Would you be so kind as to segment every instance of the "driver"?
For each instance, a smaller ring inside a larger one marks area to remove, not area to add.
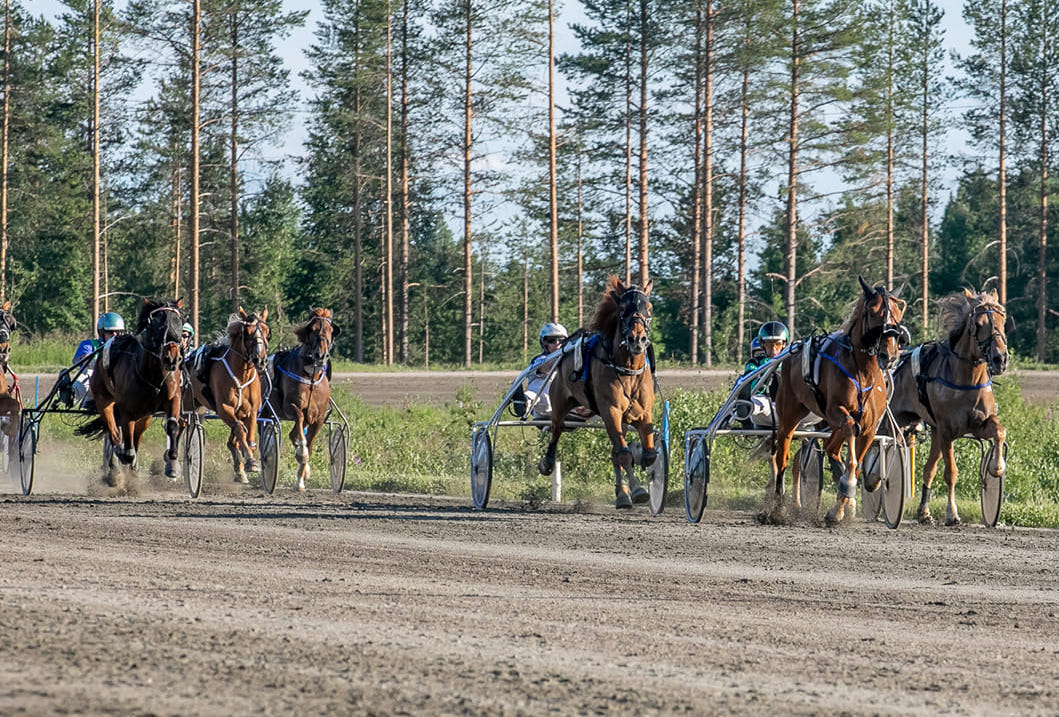
[[[97,337],[83,340],[78,346],[73,357],[72,363],[76,366],[79,362],[96,353],[109,339],[124,333],[126,329],[124,321],[120,314],[113,312],[107,312],[99,316],[96,326]],[[90,392],[89,384],[95,363],[95,358],[91,358],[84,364],[72,385],[72,400],[82,407],[88,409],[94,409],[94,404]]]

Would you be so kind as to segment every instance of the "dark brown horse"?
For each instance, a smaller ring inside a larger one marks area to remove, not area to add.
[[[230,316],[224,339],[200,347],[194,355],[201,363],[201,370],[190,371],[192,390],[197,403],[214,411],[230,430],[227,446],[232,456],[235,482],[248,483],[247,472],[255,472],[259,469],[253,453],[256,449],[257,420],[262,402],[262,385],[260,371],[264,370],[267,363],[270,330],[266,323],[268,312],[265,308],[259,313],[247,313],[241,306]]]
[[[5,301],[0,307],[0,421],[3,433],[9,437],[9,442],[12,447],[17,439],[22,406],[17,378],[9,366],[11,351],[11,334],[17,325],[11,312],[11,301]],[[9,374],[12,379],[9,383],[8,379]]]
[[[884,288],[871,288],[860,278],[862,292],[850,317],[839,331],[823,339],[814,357],[813,342],[803,342],[784,359],[779,370],[779,385],[775,401],[777,418],[776,441],[770,460],[771,475],[767,494],[767,518],[780,521],[785,514],[783,475],[788,462],[792,435],[801,421],[811,412],[825,419],[832,433],[824,445],[832,473],[839,481],[836,504],[827,512],[828,524],[836,523],[855,510],[854,498],[859,465],[872,441],[887,404],[884,371],[899,353],[898,337],[904,332],[900,323],[906,304]],[[800,507],[799,482],[793,481],[794,506]],[[843,446],[847,447],[848,462],[844,465],[841,453]],[[802,361],[806,351],[810,352],[808,361]]]
[[[309,462],[314,440],[325,422],[328,413],[331,393],[330,383],[331,367],[330,356],[334,340],[340,333],[340,327],[334,324],[331,309],[314,307],[310,312],[306,322],[294,330],[299,343],[298,347],[276,353],[272,358],[272,388],[268,401],[280,419],[295,421],[289,436],[295,448],[295,457],[298,463],[297,490],[304,491],[311,473]]]
[[[539,464],[540,473],[548,476],[554,470],[557,446],[568,412],[576,406],[587,407],[601,417],[611,442],[617,508],[631,508],[634,502],[646,502],[649,498],[647,491],[639,485],[633,474],[633,452],[624,438],[625,425],[631,425],[640,433],[643,467],[651,465],[657,457],[653,433],[654,377],[648,354],[652,306],[648,298],[652,287],[651,280],[642,288],[634,285],[626,287],[616,276],[608,279],[595,314],[580,343],[581,350],[565,350],[550,386],[550,398],[552,410],[550,443]]]
[[[177,441],[180,431],[181,391],[180,367],[181,359],[180,340],[183,321],[181,314],[182,302],[153,299],[144,299],[134,333],[112,337],[101,349],[89,384],[99,416],[76,430],[79,435],[96,436],[108,432],[117,457],[122,464],[135,467],[140,440],[155,412],[164,412],[166,416],[167,447],[165,453],[165,475],[174,479],[181,474],[177,453]]]
[[[923,523],[933,522],[929,508],[930,492],[939,459],[944,457],[944,476],[949,491],[945,525],[957,525],[960,521],[955,500],[957,473],[953,449],[953,440],[969,434],[977,438],[991,440],[994,445],[988,470],[995,476],[1002,476],[1006,468],[1002,450],[1007,432],[998,419],[991,378],[1004,372],[1008,363],[1006,312],[995,291],[976,294],[966,290],[941,298],[943,339],[919,345],[904,355],[894,374],[894,390],[890,408],[901,428],[910,428],[921,420],[932,426],[930,452],[924,468],[924,481],[916,519]]]

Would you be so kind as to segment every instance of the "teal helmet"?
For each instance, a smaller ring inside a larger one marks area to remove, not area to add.
[[[189,323],[184,323],[182,327],[182,332],[188,333],[190,337],[194,337],[195,333],[193,326]]]
[[[97,332],[106,331],[125,331],[126,329],[123,318],[118,314],[114,312],[107,312],[99,316],[97,323]]]
[[[786,326],[782,323],[778,321],[770,321],[763,324],[760,328],[757,335],[761,342],[770,341],[782,341],[785,343],[789,341],[789,332]]]

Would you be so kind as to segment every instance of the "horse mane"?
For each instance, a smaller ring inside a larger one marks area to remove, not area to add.
[[[980,307],[985,306],[1003,313],[1004,309],[993,292],[981,292],[976,294],[969,290],[955,292],[939,299],[938,303],[941,311],[940,316],[939,338],[947,340],[950,346],[955,346],[966,327],[966,320],[971,313]]]
[[[606,336],[611,334],[617,326],[619,318],[619,308],[616,295],[620,295],[619,286],[620,280],[615,274],[608,277],[600,298],[600,302],[590,322],[589,327],[591,331]]]
[[[848,336],[852,337],[851,331],[855,325],[859,322],[864,313],[866,298],[863,292],[860,292],[856,301],[852,303],[852,308],[840,328],[841,332]]]

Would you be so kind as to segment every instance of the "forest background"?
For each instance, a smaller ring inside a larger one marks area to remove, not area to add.
[[[536,352],[536,327],[553,317],[572,327],[587,322],[606,274],[654,284],[654,343],[661,358],[703,364],[740,361],[757,324],[779,317],[800,336],[837,327],[857,293],[856,275],[899,289],[910,304],[906,320],[917,339],[934,336],[933,299],[964,287],[997,289],[1017,323],[1011,341],[1019,356],[1056,361],[1056,298],[1047,289],[1056,268],[1049,207],[1058,105],[1059,11],[1046,0],[858,0],[589,0],[565,10],[544,0],[324,0],[304,58],[305,97],[293,90],[289,44],[308,17],[276,0],[74,0],[43,16],[36,3],[5,0],[3,159],[0,163],[0,295],[14,302],[23,340],[90,332],[97,312],[108,308],[133,316],[139,295],[182,296],[199,333],[220,329],[233,306],[267,307],[280,323],[297,321],[311,305],[331,306],[346,331],[336,351],[350,359],[372,363],[468,365],[522,360]],[[306,141],[294,161],[276,156],[295,124]],[[958,11],[970,36],[957,53],[945,34]],[[557,28],[576,41],[566,50],[553,42]]]

